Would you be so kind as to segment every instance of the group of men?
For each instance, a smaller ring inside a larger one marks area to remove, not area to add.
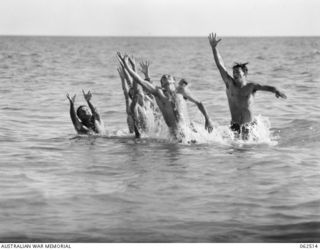
[[[205,118],[205,129],[211,134],[213,127],[212,122],[202,102],[197,99],[191,92],[186,80],[182,79],[177,83],[173,76],[166,74],[161,77],[160,82],[160,86],[155,86],[149,76],[149,67],[150,63],[148,61],[140,63],[140,71],[144,74],[144,79],[138,74],[136,64],[133,58],[118,52],[117,55],[119,62],[118,72],[121,79],[122,86],[126,102],[127,122],[130,133],[134,133],[137,138],[144,134],[148,134],[150,131],[159,127],[162,117],[168,128],[171,136],[178,141],[182,141],[190,130],[196,132],[196,130],[189,118],[186,102],[188,100],[196,105]],[[211,33],[208,38],[213,54],[214,60],[224,82],[226,87],[226,91],[231,115],[231,123],[230,128],[240,139],[248,139],[250,127],[257,125],[251,109],[252,99],[257,90],[268,91],[274,93],[276,97],[286,98],[286,95],[272,86],[262,85],[247,80],[248,69],[247,68],[247,63],[236,63],[233,67],[233,75],[231,76],[227,71],[217,47],[221,39],[217,39],[216,34]],[[70,113],[71,119],[76,130],[80,134],[101,133],[104,129],[102,120],[96,109],[91,103],[92,92],[85,93],[83,90],[84,97],[88,104],[89,108],[86,106],[81,106],[75,111],[74,104],[75,96],[71,97],[67,95],[70,102]]]

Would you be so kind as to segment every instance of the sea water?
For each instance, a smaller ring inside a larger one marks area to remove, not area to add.
[[[274,94],[262,91],[255,94],[254,113],[259,125],[252,129],[249,141],[237,139],[229,129],[230,117],[224,84],[214,63],[210,46],[206,38],[159,38],[11,37],[2,36],[0,40],[0,225],[0,242],[266,242],[320,242],[320,158],[319,154],[320,138],[320,37],[250,38],[224,38],[218,46],[229,71],[234,62],[249,62],[249,80],[274,86],[289,96],[287,100],[277,99]],[[116,50],[136,56],[136,61],[151,60],[150,75],[155,84],[159,84],[160,75],[167,73],[187,80],[194,95],[203,102],[215,126],[211,135],[204,130],[204,119],[196,106],[188,102],[189,113],[198,133],[188,133],[189,138],[197,143],[178,143],[170,139],[166,126],[162,124],[157,132],[136,139],[128,133],[124,98],[117,70]],[[76,105],[85,104],[81,89],[93,92],[93,104],[98,107],[106,127],[104,136],[77,136],[70,120],[67,93],[77,94]]]

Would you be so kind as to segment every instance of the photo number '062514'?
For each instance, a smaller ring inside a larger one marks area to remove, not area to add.
[[[313,248],[318,248],[318,244],[310,243],[301,243],[300,246],[300,248],[306,248],[304,249],[310,248],[308,249]]]

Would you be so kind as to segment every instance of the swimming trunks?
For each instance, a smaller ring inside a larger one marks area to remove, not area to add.
[[[254,121],[240,125],[241,124],[231,122],[230,129],[235,132],[239,133],[248,134],[250,130],[250,127],[252,127],[256,125],[257,125],[257,123],[255,119]]]

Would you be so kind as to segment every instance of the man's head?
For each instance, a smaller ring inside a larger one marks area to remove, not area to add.
[[[164,88],[165,91],[171,91],[171,92],[175,91],[175,78],[173,76],[166,74],[162,76],[160,80],[161,83],[161,87]]]
[[[243,77],[247,77],[248,71],[248,69],[246,65],[248,64],[248,62],[246,63],[235,63],[232,69],[233,69],[233,76],[235,80],[239,80],[245,78]]]
[[[179,82],[178,86],[179,85],[181,87],[185,87],[189,84],[188,83],[183,77]]]
[[[83,105],[82,105],[78,107],[77,111],[77,115],[82,122],[85,122],[90,120],[92,116],[92,114],[90,110],[87,106]]]

